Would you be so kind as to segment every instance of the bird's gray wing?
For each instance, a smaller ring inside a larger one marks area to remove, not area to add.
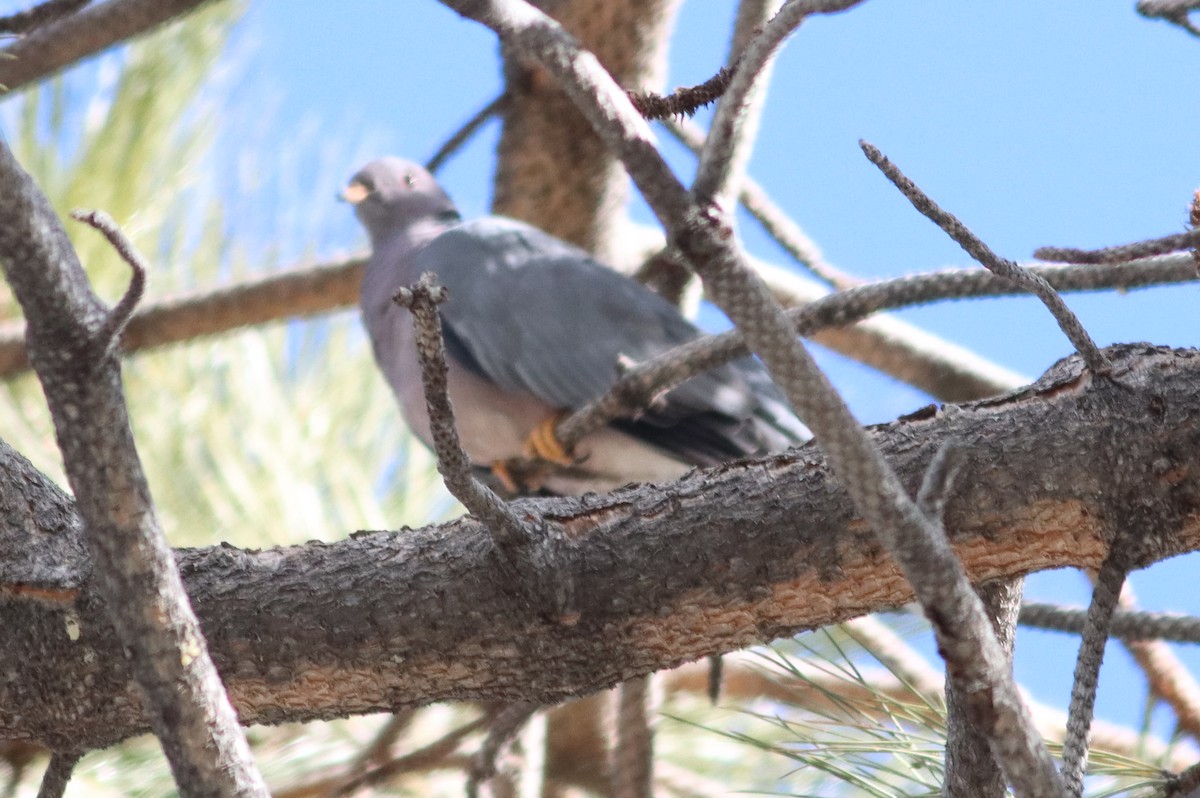
[[[440,235],[416,257],[416,273],[432,269],[450,294],[442,309],[448,348],[452,357],[507,390],[528,392],[557,407],[575,409],[601,394],[615,382],[622,359],[641,362],[696,337],[701,333],[670,304],[646,288],[591,259],[586,253],[530,226],[511,220],[492,217],[465,222]],[[703,464],[784,447],[809,437],[758,363],[748,358],[696,377],[667,394],[664,401],[637,419],[616,425],[692,463]]]

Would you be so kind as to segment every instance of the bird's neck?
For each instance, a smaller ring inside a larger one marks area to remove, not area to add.
[[[398,229],[394,228],[379,236],[371,235],[373,251],[389,250],[399,252],[422,248],[458,221],[459,216],[455,212],[452,218],[444,218],[440,215],[420,218]]]

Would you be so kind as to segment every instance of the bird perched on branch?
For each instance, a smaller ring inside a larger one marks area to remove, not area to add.
[[[360,306],[377,362],[396,396],[408,425],[429,446],[431,439],[410,313],[392,302],[393,296],[429,270],[449,292],[441,311],[447,353],[448,385],[461,441],[474,465],[491,469],[511,490],[541,489],[558,495],[610,489],[627,482],[673,480],[691,468],[784,449],[811,437],[756,359],[747,357],[695,377],[672,389],[635,418],[619,420],[586,437],[571,451],[564,451],[553,434],[554,425],[566,413],[603,394],[618,378],[623,364],[642,362],[702,334],[673,306],[642,285],[593,260],[587,253],[522,222],[494,216],[465,221],[430,173],[416,164],[391,157],[372,161],[356,174],[343,193],[369,234],[372,250],[361,291]],[[536,472],[535,484],[516,480],[507,465],[531,454],[547,467]]]

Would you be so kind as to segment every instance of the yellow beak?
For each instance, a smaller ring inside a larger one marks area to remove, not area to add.
[[[339,195],[340,199],[353,205],[356,205],[365,199],[371,192],[362,184],[358,182],[352,182]]]

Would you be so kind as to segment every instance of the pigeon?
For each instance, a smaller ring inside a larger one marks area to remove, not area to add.
[[[353,176],[341,197],[352,205],[372,245],[360,294],[361,315],[378,365],[396,397],[406,424],[428,447],[432,442],[410,312],[392,302],[396,293],[431,271],[449,294],[440,308],[447,356],[448,388],[462,445],[475,467],[491,471],[510,491],[570,495],[610,490],[630,482],[662,482],[676,479],[696,467],[780,451],[812,437],[757,360],[749,356],[696,376],[666,393],[636,417],[617,420],[581,440],[570,453],[561,449],[550,431],[561,417],[605,393],[628,364],[642,362],[704,334],[670,303],[636,281],[596,261],[584,251],[518,220],[493,216],[464,221],[454,203],[425,168],[399,158],[385,157],[367,164]],[[547,467],[517,479],[507,465],[535,453]]]

